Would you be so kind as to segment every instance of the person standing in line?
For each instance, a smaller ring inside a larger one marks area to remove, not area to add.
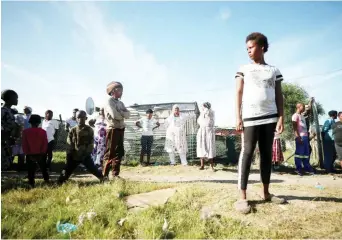
[[[156,121],[153,117],[153,110],[149,108],[146,112],[146,116],[137,121],[136,124],[137,127],[142,129],[141,144],[140,164],[143,165],[144,154],[145,155],[147,155],[147,161],[146,165],[149,165],[150,163],[151,150],[153,142],[153,131],[160,126],[159,122]]]
[[[104,109],[104,113],[107,125],[106,140],[106,148],[105,153],[103,159],[104,164],[103,169],[103,173],[104,177],[108,178],[110,168],[112,168],[112,174],[114,178],[118,178],[120,171],[121,161],[124,155],[124,137],[125,125],[124,120],[130,118],[130,112],[120,100],[122,96],[123,92],[123,85],[119,82],[113,81],[107,85],[107,94],[110,96]]]
[[[26,129],[30,128],[31,126],[29,122],[30,117],[32,113],[32,108],[27,106],[25,106],[23,110],[24,114],[23,116],[20,114],[15,115],[17,125],[18,123],[21,128],[22,126],[21,132]],[[25,164],[25,155],[23,152],[22,146],[20,142],[17,142],[19,143],[15,146],[14,147],[13,152],[13,156],[17,156],[18,158],[18,169],[19,171],[23,169]]]
[[[49,183],[49,175],[47,170],[46,161],[46,154],[48,147],[47,135],[46,131],[38,127],[41,123],[41,117],[38,115],[30,115],[29,122],[31,126],[30,128],[26,128],[23,132],[23,137],[22,142],[23,152],[25,153],[28,170],[28,177],[29,183],[33,188],[35,185],[35,179],[36,165],[38,164],[42,173],[45,182]]]
[[[311,158],[312,148],[310,144],[310,140],[312,139],[310,135],[310,130],[311,122],[313,122],[312,105],[314,101],[314,99],[315,98],[311,97],[308,105],[305,105],[305,109],[302,114],[305,120],[306,126],[308,131],[309,145],[309,159]]]
[[[342,170],[342,112],[340,112],[339,111],[338,116],[339,121],[334,124],[333,127],[333,134],[335,142],[335,147],[338,159],[340,162],[341,168]]]
[[[311,124],[313,125],[310,125],[309,132],[308,131],[310,149],[310,156],[309,154],[310,162],[311,166],[316,167],[320,166],[319,165],[319,160],[317,142],[317,137],[316,128],[315,124]]]
[[[173,105],[172,111],[171,115],[167,118],[165,122],[165,126],[167,127],[166,134],[165,150],[169,155],[171,165],[176,165],[175,158],[175,154],[177,151],[181,159],[181,163],[184,167],[188,165],[187,158],[186,159],[188,149],[187,145],[186,130],[186,123],[187,117],[180,113],[179,105]]]
[[[58,179],[58,183],[61,184],[68,180],[71,175],[78,165],[83,164],[90,173],[95,175],[102,183],[104,179],[102,173],[96,167],[93,162],[91,158],[91,154],[93,150],[94,140],[94,134],[93,129],[89,126],[85,124],[87,117],[86,112],[81,110],[77,112],[76,118],[78,122],[77,126],[73,127],[69,132],[67,140],[68,146],[66,163],[64,168]]]
[[[22,146],[22,133],[24,129],[25,120],[22,114],[18,113],[17,109],[12,109],[15,119],[16,125],[15,132],[14,137],[15,135],[14,143],[12,147],[12,164],[15,157],[16,155],[18,159],[17,171],[23,171],[25,167],[25,157]]]
[[[215,116],[214,112],[211,108],[211,104],[209,102],[205,102],[202,107],[202,111],[197,121],[200,126],[197,135],[197,157],[199,157],[201,162],[200,170],[204,170],[204,158],[209,160],[212,171],[215,171],[214,166],[214,160],[213,160],[216,156],[215,133],[214,127],[215,125]]]
[[[72,117],[66,120],[65,131],[68,133],[70,130],[72,128],[76,126],[77,126],[78,123],[77,122],[76,115],[79,110],[80,109],[75,108],[74,110],[73,108],[73,112]]]
[[[14,143],[15,133],[17,126],[15,122],[15,118],[11,108],[12,106],[16,106],[18,103],[18,95],[15,91],[11,90],[4,90],[1,94],[1,98],[4,102],[1,108],[1,171],[9,170],[11,166],[12,156],[12,149],[11,147]]]
[[[314,170],[311,165],[310,162],[309,136],[304,116],[301,114],[304,112],[305,108],[304,104],[300,103],[299,102],[296,106],[296,112],[292,117],[293,128],[295,136],[295,145],[296,143],[295,158],[296,171],[301,177],[303,174],[303,170],[302,165],[304,165],[304,170],[308,172],[313,175],[314,174]]]
[[[265,201],[269,201],[281,204],[287,201],[284,199],[270,194],[269,188],[272,164],[272,147],[275,131],[279,134],[283,133],[284,126],[284,120],[283,99],[281,83],[283,81],[283,77],[278,68],[267,64],[264,59],[264,55],[268,50],[268,41],[266,36],[260,33],[255,32],[247,36],[246,41],[247,52],[252,62],[249,64],[241,66],[236,74],[236,131],[242,131],[242,147],[239,160],[238,175],[238,187],[240,191],[240,198],[235,204],[236,210],[247,215],[251,210],[251,206],[248,204],[246,191],[253,155],[257,142],[258,142],[260,154],[260,170],[263,187],[262,197]]]
[[[51,110],[47,110],[45,113],[45,118],[42,123],[42,129],[44,129],[45,130],[47,134],[48,146],[46,158],[46,162],[48,171],[52,170],[51,169],[51,164],[53,157],[53,152],[55,148],[57,140],[58,135],[59,125],[57,121],[52,121],[53,113]]]
[[[322,131],[323,146],[324,158],[324,166],[326,173],[334,173],[335,171],[333,164],[334,166],[335,156],[336,158],[335,149],[335,145],[334,140],[333,129],[335,124],[335,120],[337,117],[337,111],[335,110],[331,110],[328,114],[330,118],[326,120],[323,126]]]
[[[94,141],[95,141],[93,153],[93,160],[96,166],[100,169],[102,169],[103,162],[103,158],[105,153],[106,147],[106,130],[107,124],[105,120],[104,113],[104,108],[101,108],[99,114],[99,115],[96,119],[94,125]]]
[[[29,122],[30,117],[32,114],[32,108],[27,106],[25,106],[23,110],[24,112],[24,117],[23,115],[24,121],[24,129],[27,129],[31,127],[30,123]]]

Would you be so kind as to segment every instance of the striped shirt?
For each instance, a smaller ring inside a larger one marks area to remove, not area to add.
[[[244,127],[254,126],[259,125],[277,122],[278,118],[278,114],[275,97],[275,89],[276,81],[282,81],[283,77],[279,70],[276,67],[268,65],[251,64],[247,64],[240,67],[236,74],[235,78],[240,79],[244,82],[242,104],[242,115]]]

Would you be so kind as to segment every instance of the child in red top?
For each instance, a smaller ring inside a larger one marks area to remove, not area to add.
[[[38,127],[41,122],[41,117],[38,115],[31,115],[29,122],[31,124],[31,128],[25,129],[22,136],[22,143],[23,151],[26,156],[26,160],[28,168],[28,175],[29,183],[33,188],[35,184],[35,177],[36,165],[38,164],[42,172],[43,176],[45,182],[49,182],[49,175],[47,171],[46,160],[45,162],[45,157],[47,150],[48,144],[46,131]]]

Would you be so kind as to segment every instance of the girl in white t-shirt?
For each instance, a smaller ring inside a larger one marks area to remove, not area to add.
[[[264,55],[268,50],[268,42],[267,37],[260,33],[255,32],[247,36],[246,41],[246,46],[248,54],[252,62],[248,64],[241,66],[236,74],[236,130],[242,132],[242,148],[239,161],[239,167],[238,186],[241,195],[239,200],[235,203],[236,210],[245,214],[250,212],[251,208],[247,200],[247,188],[248,178],[252,161],[253,153],[258,142],[261,157],[260,164],[261,179],[263,184],[263,197],[265,201],[270,201],[278,203],[283,203],[286,201],[269,193],[269,188],[272,163],[272,147],[275,131],[280,134],[284,131],[284,121],[283,98],[281,84],[283,77],[278,68],[267,64],[264,59]]]

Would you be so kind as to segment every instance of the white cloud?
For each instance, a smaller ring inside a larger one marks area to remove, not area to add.
[[[77,27],[75,31],[83,40],[82,44],[86,41],[89,43],[86,49],[91,52],[94,58],[97,70],[100,74],[100,78],[104,79],[103,90],[109,81],[116,80],[121,81],[124,85],[126,96],[133,96],[137,98],[135,101],[142,101],[143,97],[139,99],[139,93],[147,94],[152,93],[168,84],[168,70],[166,66],[157,62],[155,56],[126,36],[123,25],[119,24],[113,24],[107,23],[106,18],[95,4],[89,3],[83,4],[79,3],[70,5],[73,11],[73,16]]]
[[[226,21],[231,17],[231,13],[229,9],[221,9],[219,13],[219,18],[224,21]]]
[[[299,36],[290,36],[274,43],[270,45],[270,52],[266,54],[266,58],[269,63],[278,67],[284,76],[285,81],[295,83],[303,87],[308,92],[310,96],[314,96],[316,100],[323,104],[326,111],[331,108],[336,108],[336,102],[332,100],[331,95],[337,97],[338,93],[338,89],[342,89],[342,82],[338,78],[342,75],[342,71],[334,72],[333,71],[341,68],[340,61],[340,56],[342,53],[342,48],[339,46],[327,46],[334,50],[333,51],[317,49],[313,51],[318,46],[322,46],[322,42],[328,42],[334,35],[339,24],[335,24],[335,28],[327,27],[327,29],[320,30],[316,32]],[[321,121],[326,117],[327,116],[321,117]]]
[[[21,66],[8,62],[3,65],[3,70],[15,77],[17,82],[21,87],[19,94],[21,99],[26,99],[24,105],[28,104],[41,114],[48,108],[53,108],[57,114],[62,114],[64,118],[69,116],[74,107],[84,108],[86,97],[93,97],[97,106],[102,104],[106,98],[105,89],[107,83],[114,80],[121,81],[124,85],[124,93],[123,100],[126,105],[161,102],[185,101],[201,103],[207,101],[211,102],[216,114],[216,124],[222,126],[233,126],[235,122],[235,93],[234,70],[223,72],[211,67],[213,63],[209,62],[207,68],[192,72],[187,66],[167,65],[159,62],[157,57],[136,41],[129,38],[125,32],[125,26],[120,23],[109,22],[99,7],[93,3],[60,3],[54,2],[63,15],[68,18],[66,7],[70,6],[73,22],[70,32],[76,48],[81,50],[77,53],[86,60],[90,67],[79,71],[62,71],[59,66],[51,65],[50,69],[26,69]],[[308,40],[313,45],[319,46],[322,39],[329,38],[330,31],[319,31],[321,38],[304,35],[298,36],[288,36],[270,44],[270,51],[266,56],[270,63],[279,67],[286,79],[296,78],[302,76],[325,72],[336,68],[331,64],[341,52],[326,53],[316,57],[317,53],[303,54],[303,49],[307,48]],[[324,104],[325,92],[320,90],[326,86],[326,82],[341,75],[332,72],[329,76],[301,79],[297,82],[304,86],[320,101]],[[240,59],[245,59],[246,54],[241,47],[241,54],[234,55],[227,65],[228,69]],[[229,9],[220,10],[220,19],[227,21],[230,16]],[[37,87],[32,92],[32,86]],[[216,91],[207,91],[213,89],[219,89]]]

